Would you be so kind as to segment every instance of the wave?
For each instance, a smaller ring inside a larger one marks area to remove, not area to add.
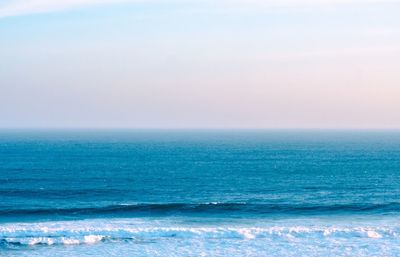
[[[133,222],[128,221],[120,222],[99,220],[93,221],[66,222],[12,223],[0,226],[0,248],[11,248],[35,245],[67,245],[94,244],[104,242],[151,242],[155,240],[168,239],[234,239],[245,240],[268,239],[276,241],[302,239],[319,240],[332,239],[336,240],[357,238],[362,239],[369,239],[400,240],[400,224],[380,225],[370,225],[366,224],[356,225],[317,225],[310,223],[305,224],[280,225],[246,226],[242,225],[236,226],[232,225],[206,226],[189,226],[159,223]]]
[[[245,214],[254,215],[269,215],[273,214],[290,215],[292,214],[297,215],[302,214],[306,215],[319,214],[334,214],[343,213],[347,214],[356,213],[360,213],[364,214],[371,213],[396,213],[400,212],[400,203],[371,204],[338,204],[334,205],[288,204],[262,204],[240,203],[210,203],[192,204],[178,203],[156,204],[123,204],[98,207],[78,208],[57,208],[25,209],[6,209],[0,210],[0,217],[42,216],[99,216],[99,217],[106,216],[123,217],[149,215],[161,216],[168,215],[185,215],[206,214],[241,215]]]

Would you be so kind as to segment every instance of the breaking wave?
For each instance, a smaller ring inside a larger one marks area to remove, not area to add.
[[[7,248],[37,245],[67,245],[94,244],[104,242],[113,242],[134,241],[144,242],[148,240],[169,239],[199,239],[203,240],[212,239],[231,239],[248,240],[265,239],[275,240],[313,239],[344,239],[346,240],[354,238],[365,239],[381,239],[400,240],[400,225],[381,226],[358,225],[354,226],[332,225],[291,225],[285,226],[279,225],[249,226],[233,226],[228,225],[210,226],[188,226],[162,225],[162,222],[157,224],[140,221],[133,222],[128,220],[122,221],[106,222],[101,220],[81,221],[44,222],[34,223],[11,223],[0,225],[0,248]]]

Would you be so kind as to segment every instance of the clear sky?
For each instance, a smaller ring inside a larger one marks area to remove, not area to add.
[[[185,128],[189,127],[226,128],[400,128],[400,1],[394,0],[264,0],[141,0],[0,0],[0,127],[12,128],[53,127],[120,127]]]

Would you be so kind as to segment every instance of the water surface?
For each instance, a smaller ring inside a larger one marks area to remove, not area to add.
[[[112,255],[163,256],[167,253],[172,256],[321,256],[374,256],[379,255],[400,256],[398,244],[400,237],[400,131],[330,131],[306,130],[302,131],[222,130],[130,130],[72,130],[10,131],[2,130],[0,136],[0,253],[9,256],[75,256]]]

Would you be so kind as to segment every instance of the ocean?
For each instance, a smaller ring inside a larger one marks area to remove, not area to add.
[[[0,135],[0,256],[309,256],[400,256],[400,131],[348,130],[1,130]]]

